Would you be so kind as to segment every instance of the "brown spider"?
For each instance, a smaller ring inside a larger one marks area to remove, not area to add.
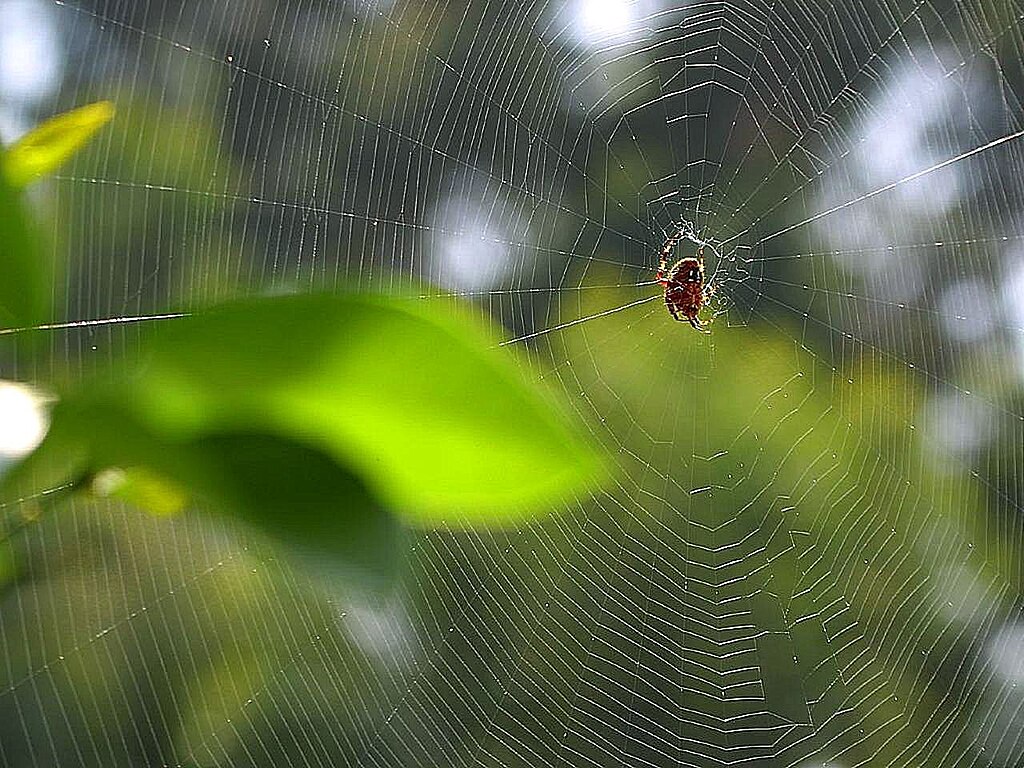
[[[694,329],[706,333],[711,333],[699,320],[698,315],[705,301],[705,291],[703,253],[703,245],[699,248],[695,257],[685,257],[679,260],[669,269],[668,260],[676,244],[683,238],[685,231],[681,230],[675,235],[668,238],[661,250],[656,282],[664,288],[664,301],[669,312],[676,321],[687,320]]]

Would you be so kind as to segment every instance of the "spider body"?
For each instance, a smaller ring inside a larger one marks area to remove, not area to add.
[[[710,333],[697,317],[705,301],[706,292],[703,258],[703,246],[699,248],[695,257],[686,257],[679,260],[669,268],[668,261],[677,243],[687,235],[687,229],[682,229],[673,236],[666,240],[661,250],[656,282],[664,288],[664,301],[669,312],[676,321],[688,321],[695,330]]]
[[[667,272],[664,265],[659,269],[657,282],[664,287],[664,301],[669,312],[676,321],[688,321],[693,328],[703,332],[707,332],[697,317],[704,303],[704,273],[702,261],[697,257],[687,257],[677,261]]]

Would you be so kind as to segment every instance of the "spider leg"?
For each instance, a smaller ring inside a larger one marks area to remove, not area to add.
[[[656,282],[663,286],[667,286],[668,282],[667,269],[668,265],[666,252],[664,248],[660,255],[659,266],[656,275]]]
[[[712,332],[706,326],[701,323],[699,319],[695,316],[689,316],[687,318],[692,327],[696,330],[702,333],[709,334]]]
[[[672,253],[677,243],[686,235],[686,228],[680,228],[676,233],[666,239],[659,254],[659,265],[656,277],[656,282],[662,285],[667,285],[667,280],[668,260]]]
[[[683,318],[680,317],[675,307],[666,297],[665,305],[671,316],[677,321],[682,321]]]

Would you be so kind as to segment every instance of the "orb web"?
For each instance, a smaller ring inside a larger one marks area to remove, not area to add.
[[[0,4],[1,25],[36,39],[47,67],[0,65],[4,138],[68,101],[113,97],[119,118],[94,148],[41,192],[69,270],[63,301],[47,333],[46,364],[81,373],[132,348],[144,326],[237,293],[352,286],[388,292],[419,279],[424,297],[459,296],[506,326],[506,346],[532,358],[538,385],[559,390],[612,459],[606,487],[515,531],[416,533],[400,593],[383,602],[313,582],[242,532],[197,516],[163,521],[86,500],[58,510],[30,502],[5,510],[0,566],[0,763],[9,765],[542,766],[1015,766],[1024,760],[1024,623],[1020,615],[1024,422],[1023,13],[1010,1],[570,0],[563,2],[151,2],[11,0]],[[655,276],[661,244],[683,226],[676,257],[703,244],[718,314],[707,336],[669,318]],[[3,379],[33,379],[39,367],[4,358]]]

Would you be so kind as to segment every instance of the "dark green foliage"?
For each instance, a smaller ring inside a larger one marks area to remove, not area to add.
[[[0,329],[14,327],[30,327],[41,323],[48,319],[53,277],[51,268],[43,256],[37,235],[26,216],[23,203],[4,174],[0,171]]]

